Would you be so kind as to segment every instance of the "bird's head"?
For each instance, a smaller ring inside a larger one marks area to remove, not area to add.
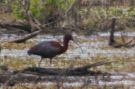
[[[64,37],[65,40],[73,40],[73,38],[72,34],[66,34]]]
[[[65,42],[66,41],[70,41],[71,40],[78,45],[81,49],[81,50],[83,54],[83,51],[81,47],[78,43],[77,39],[72,35],[74,34],[66,34],[64,37]]]

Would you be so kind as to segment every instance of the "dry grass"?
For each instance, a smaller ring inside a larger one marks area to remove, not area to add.
[[[14,43],[2,42],[1,46],[2,46],[3,49],[23,49],[32,47],[35,43],[27,41],[26,43]]]
[[[51,67],[60,68],[75,67],[82,66],[87,64],[91,64],[99,61],[117,61],[117,63],[114,63],[109,65],[105,65],[98,67],[92,69],[97,70],[99,70],[109,72],[131,72],[135,71],[134,66],[135,68],[135,64],[134,60],[135,61],[134,57],[124,58],[126,57],[117,57],[109,58],[101,55],[97,55],[97,56],[90,59],[78,59],[78,58],[71,60],[66,59],[68,58],[58,57],[54,58],[53,60],[53,64],[50,64],[50,60],[48,59],[43,60],[41,66],[44,67]],[[7,65],[12,69],[21,69],[32,66],[37,66],[38,63],[40,59],[39,57],[27,57],[29,58],[22,57],[18,58],[14,57],[5,57],[7,58],[2,58],[0,59],[1,61],[0,65]]]

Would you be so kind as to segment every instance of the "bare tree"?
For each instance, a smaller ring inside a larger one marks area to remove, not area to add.
[[[116,18],[112,18],[112,23],[111,28],[109,41],[109,45],[113,45],[115,43],[114,36],[115,28]]]

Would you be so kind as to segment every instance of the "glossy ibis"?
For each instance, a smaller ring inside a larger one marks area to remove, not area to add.
[[[70,40],[75,41],[73,38],[74,37],[70,34],[66,34],[63,39],[63,44],[62,46],[59,42],[55,41],[45,41],[38,44],[29,49],[28,52],[29,56],[31,54],[41,56],[41,59],[38,64],[39,68],[41,63],[43,59],[44,58],[49,58],[50,60],[50,65],[52,62],[53,57],[56,57],[54,56],[59,55],[65,52],[66,52],[66,51],[68,48],[68,44]]]

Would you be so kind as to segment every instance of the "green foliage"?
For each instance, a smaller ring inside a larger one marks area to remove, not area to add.
[[[17,16],[19,18],[24,18],[23,13],[22,15],[22,10],[20,0],[15,0],[12,5],[13,14]]]
[[[40,17],[40,13],[42,13],[39,11],[43,10],[43,7],[45,6],[41,5],[40,0],[31,0],[30,3],[30,9],[34,16],[36,17]]]
[[[69,7],[70,9],[70,7],[75,0],[30,0],[30,10],[33,14],[35,17],[41,19],[46,17],[43,16],[47,16],[55,12],[56,11],[57,13],[57,10],[64,11],[66,11]],[[18,0],[15,0],[12,6],[13,10],[13,13],[19,18],[24,18],[21,4],[20,2],[22,1]]]
[[[120,24],[117,27],[117,29],[121,30],[123,29],[127,29],[125,28],[124,28],[123,23],[124,25],[129,27],[130,26],[132,28],[134,24],[133,25],[134,21],[133,20],[135,16],[135,8],[133,7],[106,7],[108,8],[104,7],[100,7],[96,6],[98,7],[89,8],[85,7],[80,9],[80,13],[78,13],[82,16],[80,17],[83,17],[80,22],[81,24],[78,25],[82,27],[81,28],[85,29],[89,30],[87,29],[92,29],[97,30],[97,31],[102,29],[103,30],[108,30],[109,23],[106,22],[108,21],[109,22],[112,20],[109,21],[109,19],[110,19],[115,16],[115,17],[119,19],[117,22],[117,24]]]

